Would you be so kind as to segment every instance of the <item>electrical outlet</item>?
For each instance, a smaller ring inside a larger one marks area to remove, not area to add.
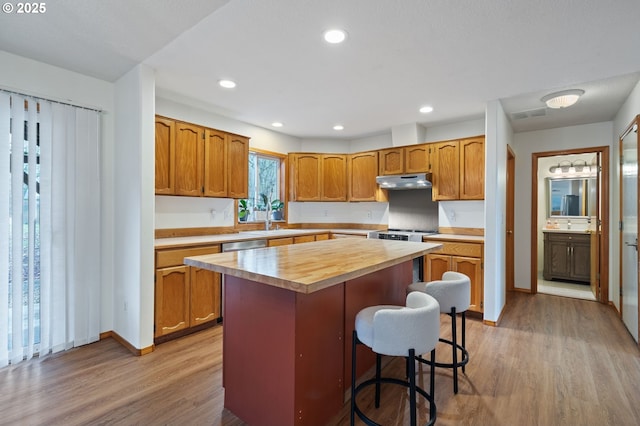
[[[324,210],[324,216],[327,217],[328,215],[328,210]]]
[[[216,217],[217,212],[216,211],[215,209],[211,209],[210,212],[212,220],[213,219],[217,218]]]
[[[124,307],[123,305],[124,312],[127,312],[128,308],[128,305],[126,301],[124,301]]]
[[[367,218],[370,219],[372,218],[372,211],[368,210],[370,211],[367,211]]]

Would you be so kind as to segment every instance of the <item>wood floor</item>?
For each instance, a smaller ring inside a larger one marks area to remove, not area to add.
[[[464,375],[460,375],[460,392],[454,396],[450,371],[438,369],[436,376],[437,425],[640,425],[640,352],[613,310],[595,302],[544,295],[515,294],[511,295],[500,327],[488,327],[473,319],[468,320],[467,346],[472,357]],[[110,339],[67,352],[0,369],[0,424],[49,425],[111,424],[120,425],[142,424],[197,425],[243,425],[241,421],[223,408],[223,390],[221,386],[222,327],[216,327],[193,335],[159,345],[153,353],[140,357],[133,356],[115,341]],[[366,407],[373,398],[364,391],[358,403],[383,425],[407,424],[407,396],[402,389],[389,385],[382,389],[382,407],[378,410]],[[402,376],[405,368],[402,360],[394,360],[385,369],[385,373]],[[349,424],[348,403],[332,424],[343,426]],[[442,335],[449,335],[449,323],[447,317],[442,316]],[[420,412],[421,422],[426,422],[428,405],[421,402]],[[428,384],[428,374],[425,368],[418,379]],[[447,350],[438,346],[439,358],[446,359]],[[255,362],[260,362],[260,354],[256,353]]]

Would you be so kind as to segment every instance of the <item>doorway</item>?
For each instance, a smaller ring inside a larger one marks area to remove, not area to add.
[[[568,297],[584,298],[608,304],[608,257],[609,223],[608,211],[609,201],[609,147],[600,147],[533,153],[531,232],[531,290],[533,294],[541,292]]]

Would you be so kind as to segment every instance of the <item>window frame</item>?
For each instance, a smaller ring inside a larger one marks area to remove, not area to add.
[[[254,154],[265,157],[270,157],[279,160],[280,164],[279,177],[279,190],[278,192],[279,198],[284,204],[282,221],[275,221],[278,223],[287,223],[288,213],[288,201],[287,197],[288,191],[288,179],[286,178],[286,174],[288,162],[288,158],[287,154],[250,147],[250,154]],[[236,199],[234,203],[235,209],[234,218],[235,228],[261,229],[263,225],[263,221],[252,220],[245,222],[240,222],[238,215],[238,207],[239,199]]]

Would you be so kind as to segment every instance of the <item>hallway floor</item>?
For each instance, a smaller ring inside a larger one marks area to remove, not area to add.
[[[537,284],[539,293],[572,298],[595,301],[596,299],[588,284],[580,284],[571,282],[553,281],[548,281],[539,276]]]

